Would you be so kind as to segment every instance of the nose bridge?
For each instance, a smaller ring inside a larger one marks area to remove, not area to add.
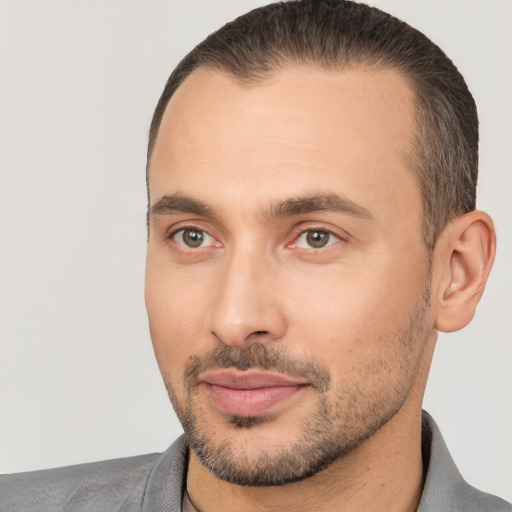
[[[250,243],[232,250],[225,260],[223,270],[218,277],[218,290],[211,314],[211,332],[226,344],[242,346],[248,344],[251,340],[268,341],[280,338],[286,329],[286,323],[278,296],[278,291],[276,287],[276,263],[261,248],[256,248]]]

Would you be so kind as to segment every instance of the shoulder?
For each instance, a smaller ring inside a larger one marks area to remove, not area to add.
[[[486,493],[481,491],[466,483],[460,488],[461,503],[467,504],[466,511],[487,512],[512,512],[512,505],[508,502],[497,496]]]
[[[465,481],[458,470],[443,439],[438,427],[430,415],[424,411],[423,416],[422,446],[424,463],[426,467],[426,478],[423,493],[418,512],[439,512],[447,510],[455,512],[512,512],[511,504],[496,496],[478,490]]]
[[[146,488],[155,468],[162,464],[162,459],[175,450],[173,445],[164,455],[158,453],[52,469],[0,476],[0,512],[50,512],[63,510],[70,511],[90,511],[117,510],[125,512],[141,511]],[[175,460],[176,472],[182,473],[183,460]]]
[[[39,471],[0,476],[0,511],[24,511],[49,510],[101,510],[110,505],[113,510],[115,505],[125,502],[126,510],[139,510],[145,486],[151,470],[159,458],[159,454],[146,455]]]

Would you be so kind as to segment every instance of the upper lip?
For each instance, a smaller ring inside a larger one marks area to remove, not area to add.
[[[222,369],[205,372],[201,377],[200,381],[205,383],[233,389],[247,390],[281,386],[295,386],[307,384],[304,380],[295,379],[279,374],[262,372],[257,370],[251,370],[241,371],[230,369]]]

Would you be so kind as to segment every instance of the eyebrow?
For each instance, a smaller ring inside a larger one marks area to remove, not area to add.
[[[317,193],[315,194],[303,197],[290,198],[282,202],[278,202],[272,205],[264,211],[264,216],[268,219],[318,212],[327,212],[340,213],[365,220],[374,220],[369,210],[348,199],[332,193]]]
[[[164,196],[158,200],[155,204],[151,206],[150,211],[151,216],[156,216],[177,213],[188,213],[205,217],[213,217],[215,216],[212,208],[203,202],[184,195],[174,194]]]
[[[318,193],[307,196],[291,198],[271,204],[263,210],[262,214],[267,220],[317,212],[327,212],[340,213],[365,220],[374,220],[370,211],[348,199],[329,193]],[[151,216],[180,213],[187,213],[199,216],[212,218],[217,216],[212,208],[204,202],[185,195],[175,194],[162,196],[150,209]]]

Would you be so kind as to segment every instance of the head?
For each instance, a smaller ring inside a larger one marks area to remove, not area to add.
[[[240,83],[248,85],[263,81],[278,69],[291,65],[309,64],[324,69],[341,70],[355,67],[394,69],[406,78],[415,95],[415,129],[409,153],[411,168],[419,184],[423,203],[423,237],[428,248],[432,250],[440,233],[450,219],[475,209],[478,168],[478,117],[475,102],[462,76],[444,52],[423,34],[400,20],[375,8],[357,2],[334,0],[304,0],[278,3],[254,10],[227,24],[204,40],[182,60],[171,75],[156,107],[150,129],[148,152],[148,168],[162,118],[170,99],[176,90],[194,70],[205,67],[221,71]]]
[[[172,74],[159,101],[151,126],[148,156],[149,233],[146,298],[155,352],[172,402],[183,425],[195,456],[219,478],[243,485],[278,485],[312,476],[361,446],[403,411],[418,415],[437,329],[454,330],[468,323],[483,289],[494,251],[492,225],[486,215],[474,211],[477,168],[478,124],[474,102],[460,74],[441,50],[416,30],[378,10],[348,1],[287,2],[257,9],[218,30],[187,55]]]

